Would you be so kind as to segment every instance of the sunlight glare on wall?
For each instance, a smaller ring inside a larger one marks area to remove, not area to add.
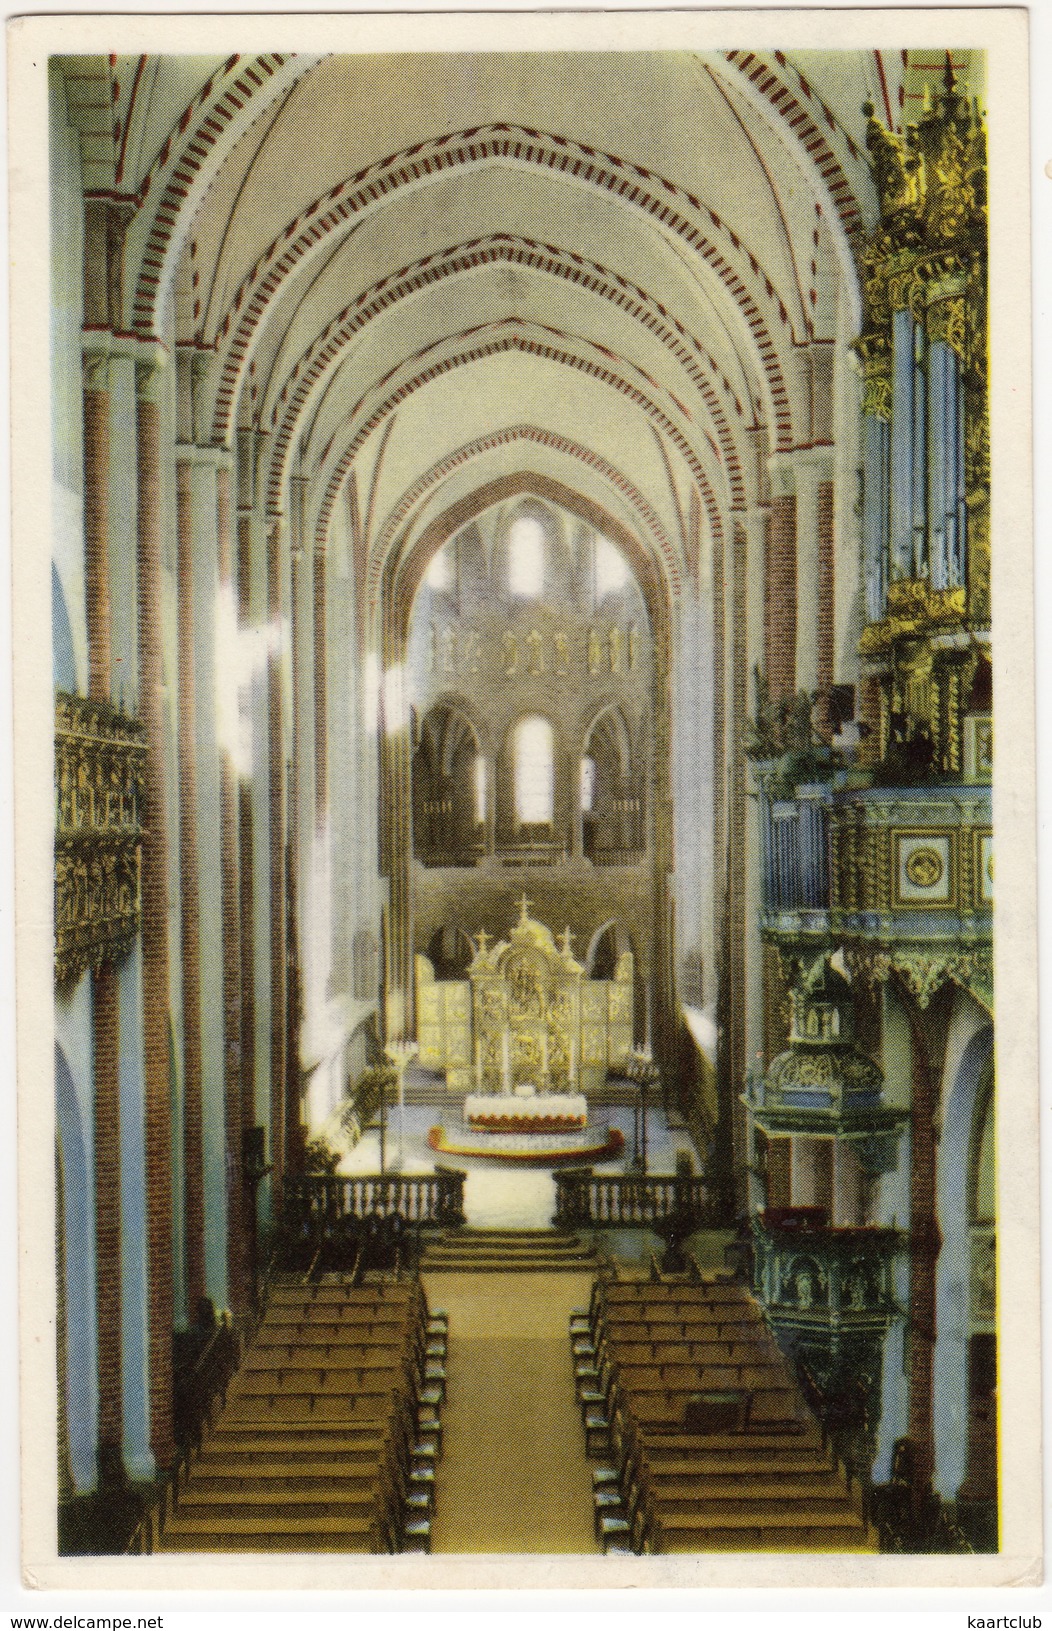
[[[589,756],[584,756],[580,764],[580,808],[583,813],[590,813],[594,807],[596,780],[596,767],[595,760]]]
[[[275,618],[266,624],[239,627],[233,589],[224,586],[217,594],[215,626],[216,658],[216,729],[220,751],[225,751],[237,775],[243,778],[251,777],[253,765],[253,701],[256,684],[266,674],[268,662],[272,657],[284,660],[289,650],[289,628],[287,618]]]

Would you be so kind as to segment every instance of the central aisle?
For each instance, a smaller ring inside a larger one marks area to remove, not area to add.
[[[443,1273],[424,1276],[429,1306],[448,1310],[447,1398],[443,1411],[445,1449],[437,1470],[432,1546],[434,1553],[593,1553],[598,1550],[593,1534],[590,1464],[585,1460],[582,1424],[576,1403],[568,1328],[571,1309],[588,1304],[592,1278],[582,1273]]]

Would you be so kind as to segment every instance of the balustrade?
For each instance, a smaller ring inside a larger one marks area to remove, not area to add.
[[[642,849],[620,848],[597,849],[590,858],[596,867],[632,867],[641,865],[646,858]]]
[[[284,1223],[294,1233],[324,1236],[337,1228],[345,1219],[396,1214],[409,1224],[454,1226],[463,1222],[463,1195],[465,1174],[453,1169],[442,1169],[430,1174],[407,1175],[399,1174],[313,1175],[286,1176],[284,1183]]]
[[[708,1212],[708,1198],[703,1179],[660,1175],[635,1176],[595,1175],[590,1170],[570,1169],[555,1173],[556,1195],[555,1227],[570,1229],[583,1228],[650,1227],[678,1218],[684,1225],[683,1234],[701,1226]]]

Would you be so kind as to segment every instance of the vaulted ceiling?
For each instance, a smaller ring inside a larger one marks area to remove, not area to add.
[[[896,53],[641,52],[77,59],[85,88],[93,60],[113,105],[111,150],[92,149],[114,190],[137,203],[124,254],[127,327],[194,347],[201,360],[193,429],[197,440],[229,445],[242,424],[265,432],[264,475],[268,513],[285,514],[290,474],[309,477],[309,524],[322,542],[335,506],[347,496],[375,575],[386,552],[483,486],[526,471],[580,493],[690,573],[731,510],[753,501],[766,455],[827,439],[828,350],[860,326],[853,248],[876,208],[864,145],[864,101],[894,121],[907,115],[933,65]]]

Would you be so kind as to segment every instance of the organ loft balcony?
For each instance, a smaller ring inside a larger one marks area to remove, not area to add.
[[[790,796],[761,765],[758,776],[761,859],[761,933],[790,956],[801,957],[833,942],[842,945],[851,971],[873,980],[899,972],[922,1004],[946,977],[970,988],[986,1006],[992,999],[993,842],[990,786],[978,784],[838,788],[836,780],[793,786]]]

